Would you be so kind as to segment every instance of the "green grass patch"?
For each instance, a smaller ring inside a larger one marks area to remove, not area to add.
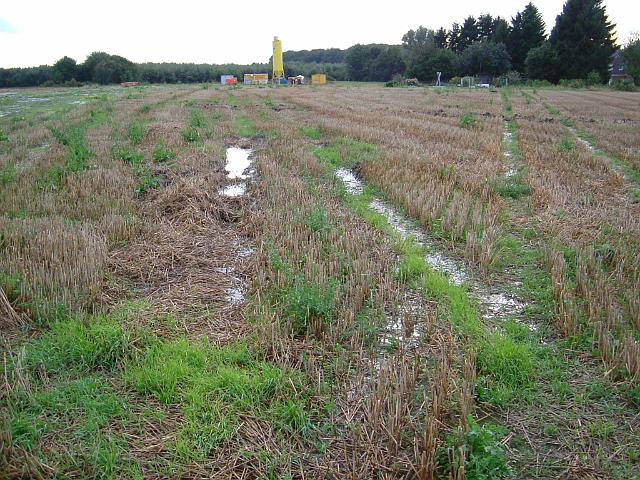
[[[530,185],[523,181],[522,177],[518,176],[513,176],[499,183],[495,188],[497,193],[504,198],[518,199],[533,194],[533,189]]]
[[[25,346],[25,364],[32,368],[44,368],[47,372],[58,373],[63,373],[70,370],[87,371],[97,369],[112,369],[120,366],[135,353],[135,349],[143,343],[143,339],[139,333],[124,328],[117,320],[103,316],[96,316],[84,322],[71,318],[52,323],[49,329],[37,340]]]
[[[0,142],[8,141],[8,136],[4,131],[4,130],[0,128]]]
[[[321,132],[317,129],[313,127],[302,127],[301,126],[300,131],[305,137],[315,140],[319,140],[321,137]]]
[[[138,184],[135,191],[137,195],[144,195],[150,190],[158,188],[162,185],[162,177],[155,175],[149,166],[145,164],[140,164],[135,166],[134,172],[138,178]]]
[[[142,394],[154,395],[161,403],[183,405],[185,420],[175,444],[175,453],[181,461],[202,460],[226,441],[234,436],[240,424],[239,416],[244,413],[268,419],[278,425],[290,425],[293,432],[309,425],[303,420],[308,417],[304,411],[305,397],[299,393],[305,390],[300,376],[292,372],[287,372],[269,363],[257,360],[246,344],[240,343],[218,348],[204,340],[193,344],[184,338],[168,342],[161,342],[149,348],[145,354],[128,368],[125,374],[126,381]],[[296,402],[296,407],[286,411],[290,402]]]
[[[10,422],[13,442],[29,451],[34,450],[43,435],[58,432],[67,424],[76,424],[72,430],[74,435],[86,441],[91,441],[95,435],[115,418],[123,416],[125,411],[124,403],[113,391],[110,385],[101,376],[89,376],[78,379],[64,379],[56,380],[51,388],[39,388],[32,394],[21,392],[12,402],[14,413]],[[84,420],[77,423],[78,418]]]
[[[139,122],[134,122],[130,124],[127,128],[127,137],[131,142],[132,144],[136,145],[140,144],[143,140],[146,133],[146,130],[144,124],[138,121]]]
[[[236,129],[239,135],[246,138],[251,138],[257,136],[258,132],[249,119],[241,116],[236,116],[235,123]]]
[[[335,168],[341,167],[348,168],[365,161],[371,160],[376,157],[375,145],[346,138],[342,138],[329,145],[318,148],[314,150],[314,155],[319,159]]]
[[[87,127],[83,125],[76,125],[68,128],[64,132],[55,128],[51,128],[51,132],[55,139],[63,145],[67,147],[68,153],[65,162],[65,169],[69,172],[79,172],[85,170],[89,167],[88,160],[95,155],[89,148],[85,138]]]
[[[318,205],[307,213],[305,218],[305,222],[308,228],[315,233],[325,233],[331,230],[331,224],[329,219],[328,214],[325,208],[319,205]]]

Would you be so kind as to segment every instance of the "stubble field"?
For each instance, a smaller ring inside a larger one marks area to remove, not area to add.
[[[0,476],[11,478],[576,478],[634,478],[640,474],[640,133],[640,96],[632,93],[582,90],[385,88],[375,84],[332,84],[321,87],[256,88],[203,85],[18,90],[0,93],[0,301],[3,359],[0,437]]]

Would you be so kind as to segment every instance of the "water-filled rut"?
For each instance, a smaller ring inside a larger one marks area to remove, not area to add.
[[[523,311],[525,305],[513,296],[498,291],[494,291],[476,277],[463,261],[454,258],[441,249],[428,235],[424,230],[395,207],[382,199],[375,198],[368,204],[371,208],[383,216],[403,240],[412,236],[417,243],[425,248],[426,252],[425,259],[432,268],[447,275],[451,283],[458,286],[464,285],[468,289],[469,295],[478,302],[480,312],[485,319],[500,320],[516,317]],[[343,183],[350,194],[358,195],[363,193],[365,184],[350,171],[346,169],[337,169],[336,175]]]

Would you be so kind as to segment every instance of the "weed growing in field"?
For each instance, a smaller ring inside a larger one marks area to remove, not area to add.
[[[65,169],[69,172],[79,172],[85,170],[89,167],[88,160],[95,155],[87,146],[85,137],[86,131],[86,126],[73,126],[68,128],[65,133],[55,128],[51,128],[51,132],[55,139],[68,148],[68,154],[65,160]]]
[[[163,342],[150,347],[140,359],[129,367],[125,374],[125,380],[141,393],[155,396],[161,402],[167,404],[184,404],[185,422],[178,435],[175,446],[177,456],[182,460],[201,460],[234,435],[239,425],[239,414],[245,413],[264,418],[271,409],[281,415],[278,423],[302,427],[305,414],[299,393],[305,390],[299,378],[265,362],[257,361],[245,343],[216,347],[205,341],[193,343],[182,338],[171,342]],[[281,398],[296,403],[296,411],[287,413]]]
[[[115,145],[112,149],[112,156],[116,159],[132,165],[139,165],[144,163],[144,156],[143,152],[136,150],[131,150],[125,146],[119,145]]]
[[[135,192],[139,195],[143,195],[150,190],[157,188],[161,185],[162,178],[154,174],[147,164],[139,164],[134,168],[134,172],[139,178],[139,182]]]
[[[460,431],[447,439],[447,452],[442,452],[443,464],[450,465],[449,458],[459,456],[464,458],[464,470],[465,478],[474,479],[496,479],[505,478],[511,476],[511,470],[508,466],[504,447],[501,441],[505,436],[506,432],[503,428],[489,423],[480,425],[470,416],[468,422],[470,429],[466,432]],[[458,452],[463,451],[463,456]]]
[[[189,127],[182,130],[181,134],[183,138],[186,142],[190,143],[198,141],[198,140],[200,136],[198,130],[192,127]]]
[[[479,127],[478,122],[477,120],[472,113],[468,112],[462,114],[459,119],[459,123],[460,127],[468,129],[473,129]]]
[[[0,141],[8,141],[8,137],[7,135],[1,127],[0,129]]]
[[[190,121],[189,123],[190,127],[195,128],[204,128],[206,125],[206,120],[204,116],[201,111],[197,109],[193,109],[191,112]]]
[[[63,180],[67,174],[66,169],[62,166],[55,166],[50,169],[39,174],[34,184],[34,188],[37,190],[58,190],[61,188]]]
[[[175,159],[177,156],[177,154],[166,146],[164,139],[162,138],[154,150],[153,155],[153,161],[156,163],[161,163]]]
[[[285,301],[284,311],[287,317],[291,319],[294,332],[298,335],[303,335],[307,333],[312,321],[318,321],[322,323],[331,322],[334,315],[336,291],[336,283],[331,283],[327,286],[323,286],[312,283],[301,277],[296,277],[288,288],[284,295]]]
[[[52,324],[50,330],[45,333],[38,341],[28,345],[25,351],[25,364],[32,368],[43,368],[50,373],[64,373],[70,370],[85,371],[97,369],[110,369],[120,366],[134,354],[134,347],[140,347],[144,342],[139,333],[124,329],[118,322],[108,317],[99,316],[92,318],[88,323],[83,323],[74,318],[68,318]]]
[[[130,124],[127,128],[127,136],[133,145],[137,145],[141,143],[144,138],[146,132],[145,127],[141,122],[135,122]]]
[[[10,163],[4,166],[0,171],[0,185],[6,186],[12,183],[16,180],[17,174],[16,168],[14,163]]]
[[[101,433],[115,421],[123,421],[126,417],[127,406],[124,401],[115,394],[108,381],[100,376],[89,376],[77,379],[62,378],[53,382],[49,389],[38,388],[28,396],[25,391],[13,398],[12,407],[13,413],[10,424],[13,443],[29,451],[35,450],[39,442],[46,436],[55,438],[64,430],[65,441],[70,441],[71,448],[77,455],[84,453],[98,473],[107,477],[113,474],[113,464],[119,462],[119,457],[124,451],[124,442],[118,442],[113,436],[111,445],[104,445],[105,437]],[[72,468],[65,460],[65,456],[60,455],[62,468]],[[113,458],[105,462],[107,455]]]
[[[561,150],[565,151],[566,152],[572,152],[575,150],[576,146],[574,142],[568,137],[564,137],[561,142],[560,146]]]
[[[306,218],[306,225],[315,233],[323,233],[327,232],[331,229],[331,225],[326,209],[320,206],[315,206],[317,207],[307,213]]]
[[[504,198],[518,199],[524,196],[532,195],[534,189],[524,180],[525,176],[525,172],[520,172],[517,174],[500,181],[495,187],[496,192]]]

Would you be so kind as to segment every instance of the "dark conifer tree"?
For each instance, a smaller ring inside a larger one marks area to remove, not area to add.
[[[448,47],[447,40],[447,31],[442,27],[436,31],[434,35],[434,42],[436,47],[439,48],[446,48]]]
[[[542,45],[546,39],[545,24],[537,8],[532,3],[528,3],[522,12],[518,12],[512,20],[512,24],[509,35],[507,39],[507,48],[511,57],[512,66],[516,71],[524,72],[525,61],[529,51]]]
[[[560,15],[556,19],[556,23],[550,35],[549,42],[557,53],[558,63],[558,70],[555,77],[568,79],[581,78],[586,78],[587,74],[595,70],[599,73],[602,81],[607,78],[611,56],[616,49],[614,33],[615,26],[609,21],[601,0],[567,0]]]
[[[459,51],[463,51],[470,46],[479,39],[479,34],[478,25],[475,18],[472,16],[468,16],[464,21],[460,31]]]

